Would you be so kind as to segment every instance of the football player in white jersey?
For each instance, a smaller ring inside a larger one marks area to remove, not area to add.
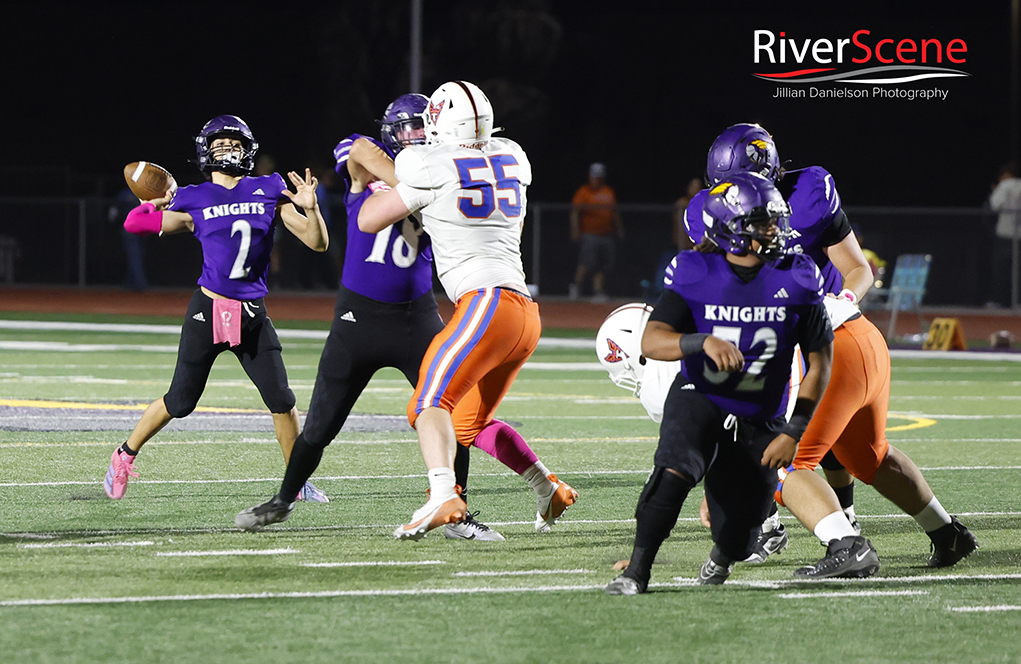
[[[452,414],[455,405],[477,384],[483,400],[477,412],[464,414],[474,421],[458,423],[459,427],[486,426],[519,371],[537,345],[541,329],[538,307],[528,294],[519,248],[531,171],[526,153],[512,140],[493,138],[493,109],[486,95],[471,82],[453,81],[441,85],[432,95],[425,115],[426,145],[406,147],[397,157],[394,171],[399,184],[393,190],[374,194],[363,205],[358,221],[361,231],[375,233],[417,211],[432,240],[436,269],[446,294],[456,305],[453,317],[432,342],[424,358],[414,396],[408,406],[409,421],[417,430],[430,484],[430,499],[393,533],[397,539],[421,539],[429,530],[464,517],[465,502],[456,494],[453,463],[456,442]],[[539,496],[535,529],[547,530],[577,498],[577,493],[538,462],[522,474]]]

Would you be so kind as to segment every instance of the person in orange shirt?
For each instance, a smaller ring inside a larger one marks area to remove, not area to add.
[[[570,220],[572,241],[579,244],[579,258],[574,281],[569,287],[569,297],[576,300],[587,277],[591,274],[594,300],[605,301],[606,297],[604,289],[606,273],[612,271],[615,262],[616,240],[624,240],[624,231],[617,207],[615,192],[606,183],[606,166],[601,163],[594,163],[590,165],[588,182],[580,187],[574,195]]]

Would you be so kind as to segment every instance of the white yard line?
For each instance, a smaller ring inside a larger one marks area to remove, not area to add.
[[[300,565],[304,567],[319,568],[359,567],[396,566],[442,565],[449,564],[445,561],[437,560],[429,560],[425,561],[373,561],[339,562],[307,563],[303,563]]]
[[[606,584],[580,584],[497,588],[486,586],[451,588],[415,588],[317,591],[303,592],[272,592],[190,595],[163,595],[112,597],[84,597],[8,600],[0,602],[0,606],[90,605],[153,602],[261,600],[287,598],[313,599],[318,598],[419,596],[489,594],[569,592],[602,590]],[[826,579],[825,583],[840,581],[856,584],[868,584],[878,582],[898,582],[939,583],[954,580],[996,581],[1021,578],[1016,575],[927,575],[916,577],[901,577],[858,579]],[[742,583],[732,579],[721,588],[738,587],[783,588],[804,583],[812,584],[822,582],[786,580],[767,582]],[[696,579],[679,577],[672,583],[650,583],[650,589],[691,587],[696,585]],[[966,611],[1017,610],[1021,607],[959,607],[949,610]]]
[[[154,554],[159,557],[194,557],[227,556],[249,556],[272,555],[285,555],[302,553],[302,551],[288,547],[277,549],[249,549],[206,551],[180,551],[158,552]]]

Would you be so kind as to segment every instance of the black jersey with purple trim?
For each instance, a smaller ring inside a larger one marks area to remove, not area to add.
[[[211,182],[187,186],[178,190],[168,209],[189,214],[193,222],[195,236],[202,246],[203,267],[197,283],[215,293],[238,300],[251,300],[263,297],[268,293],[267,276],[274,239],[273,234],[278,204],[286,187],[281,175],[274,173],[266,176],[241,178],[234,187],[229,189]]]
[[[843,287],[843,277],[825,254],[823,248],[836,244],[850,232],[850,227],[842,211],[840,197],[831,174],[820,166],[813,166],[787,172],[775,184],[791,208],[790,223],[793,235],[787,244],[786,252],[790,254],[804,254],[810,256],[821,270],[825,293],[839,293]],[[709,189],[704,189],[693,196],[684,214],[684,222],[689,238],[697,245],[705,235],[703,208]]]
[[[764,264],[750,283],[738,276],[723,254],[682,251],[666,269],[665,288],[682,297],[687,307],[686,320],[665,321],[681,332],[705,333],[734,343],[744,356],[745,364],[742,372],[724,373],[703,353],[694,354],[682,360],[682,373],[692,384],[726,412],[756,420],[767,420],[785,414],[788,393],[787,386],[796,343],[812,351],[824,346],[833,339],[822,305],[823,295],[821,275],[815,263],[803,255],[788,255],[778,261]],[[660,320],[653,311],[651,320]]]

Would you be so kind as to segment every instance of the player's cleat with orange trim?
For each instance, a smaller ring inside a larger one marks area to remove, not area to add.
[[[424,506],[420,508],[413,514],[411,522],[400,526],[392,532],[395,539],[404,540],[409,539],[417,541],[421,539],[431,530],[443,525],[462,521],[467,516],[467,505],[459,496],[455,495],[447,500],[434,500],[430,498]]]
[[[469,513],[459,522],[446,524],[444,534],[447,539],[460,539],[480,541],[505,541],[505,538],[498,532],[487,525],[476,520],[475,517],[480,513],[477,511],[473,513]]]
[[[313,485],[310,481],[306,481],[297,496],[297,500],[300,501],[320,503],[329,503],[330,501],[324,492]]]
[[[567,509],[578,500],[578,492],[564,482],[559,480],[556,475],[551,473],[547,476],[553,487],[551,493],[546,496],[537,496],[537,515],[535,523],[535,531],[542,533],[550,532],[551,528]]]
[[[934,568],[948,567],[955,564],[978,548],[978,541],[974,534],[962,524],[952,515],[950,523],[929,534],[931,541],[931,556],[928,562],[928,566]]]
[[[125,452],[119,446],[112,454],[110,465],[103,483],[106,494],[113,499],[121,499],[125,494],[129,476],[139,478],[139,473],[134,468],[134,462],[136,457]]]

